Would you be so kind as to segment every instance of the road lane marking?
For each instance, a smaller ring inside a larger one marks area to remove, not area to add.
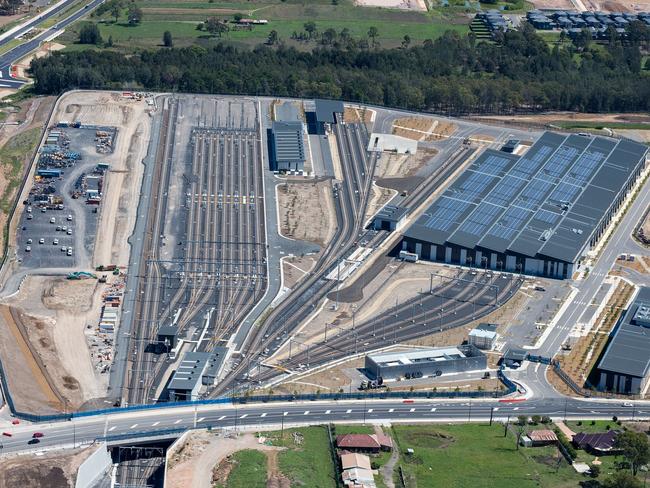
[[[409,412],[414,412],[415,410],[415,408],[410,408]]]
[[[263,413],[259,416],[263,418],[266,417],[267,413]]]
[[[495,407],[494,406],[493,411],[498,411],[499,409],[499,407]]]
[[[219,417],[218,421],[220,421],[226,418],[226,417],[225,415],[221,415],[223,416]]]
[[[154,427],[158,425],[159,425],[160,422],[158,421],[155,422],[151,425],[154,426]]]
[[[113,426],[109,428],[108,431],[113,431],[116,427],[117,426]]]
[[[326,410],[325,413],[326,415],[330,414],[331,410]]]
[[[287,416],[289,412],[285,412],[284,411],[283,416]]]
[[[197,422],[201,422],[205,420],[205,417],[202,417],[198,419]]]
[[[371,407],[369,410],[368,408],[368,413],[372,413],[373,411],[373,410]]]
[[[514,411],[518,410],[520,408],[518,407],[514,407],[513,410]]]
[[[351,409],[347,409],[346,412],[348,414],[349,414],[353,411]]]
[[[430,408],[432,409],[429,411],[434,412],[436,411],[436,408]]]
[[[388,411],[389,413],[393,413],[394,412],[394,408],[390,408]]]
[[[304,412],[304,415],[308,415],[310,412],[311,411],[307,410]]]
[[[240,419],[243,419],[247,417],[248,415],[249,414],[244,414],[240,416]]]
[[[136,427],[137,427],[138,424],[136,423],[137,424],[133,424],[130,428],[132,429]]]
[[[174,424],[179,424],[182,420],[183,419],[179,419],[175,421]]]

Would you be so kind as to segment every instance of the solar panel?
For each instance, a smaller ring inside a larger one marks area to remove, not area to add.
[[[546,210],[541,209],[535,214],[534,219],[544,222],[548,224],[553,225],[560,219],[560,214],[559,214]]]
[[[507,174],[495,187],[485,199],[484,201],[497,205],[505,206],[509,205],[522,188],[526,185],[527,181]]]
[[[465,221],[460,227],[459,230],[477,236],[482,236],[489,226],[491,226],[494,220],[503,210],[503,208],[483,202]]]
[[[596,170],[605,157],[605,154],[598,152],[585,152],[576,162],[567,175],[567,181],[574,184],[581,186],[591,179]]]
[[[486,188],[494,183],[497,178],[494,176],[472,171],[470,176],[458,184],[453,186],[447,190],[446,194],[455,198],[458,199],[473,203],[478,201],[484,193]]]
[[[561,146],[543,167],[542,172],[546,175],[555,178],[561,177],[566,171],[580,152],[575,148]]]
[[[430,217],[423,224],[425,227],[442,231],[447,231],[455,224],[457,219],[470,205],[469,203],[442,197],[435,205],[432,209]]]
[[[555,203],[559,203],[572,204],[580,191],[581,187],[572,184],[566,181],[562,181],[557,187],[551,194],[548,199],[550,201]]]
[[[516,207],[510,207],[494,226],[490,229],[489,234],[503,239],[510,240],[523,228],[523,226],[528,220],[531,214],[532,213],[528,210]]]
[[[476,163],[475,166],[480,172],[487,174],[493,175],[497,175],[503,171],[510,162],[512,160],[492,154],[485,158],[481,161]]]
[[[543,201],[549,190],[553,187],[553,183],[535,177],[522,192],[519,198],[515,201],[515,205],[529,209],[536,209]]]
[[[550,153],[551,154],[554,148],[543,144],[536,152],[530,155],[527,155],[518,161],[510,172],[510,174],[524,179],[528,179],[536,173],[543,163]]]

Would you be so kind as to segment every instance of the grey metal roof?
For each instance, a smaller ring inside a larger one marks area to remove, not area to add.
[[[640,323],[635,323],[634,317],[640,307],[650,305],[650,287],[642,287],[617,328],[612,332],[612,336],[604,354],[598,366],[599,369],[621,374],[624,374],[641,378],[647,374],[650,366],[650,328]]]
[[[315,102],[315,108],[316,118],[318,122],[335,123],[336,121],[333,113],[344,113],[344,104],[340,101],[336,101],[317,99]]]
[[[171,325],[162,325],[158,330],[158,335],[167,336],[177,336],[178,332],[178,327]]]
[[[191,390],[195,387],[197,383],[201,383],[202,375],[211,356],[211,353],[205,352],[188,352],[185,353],[168,386],[168,390]]]
[[[225,362],[229,349],[230,348],[220,346],[213,348],[210,360],[208,365],[205,371],[205,375],[207,376],[216,378],[219,374]]]
[[[294,102],[285,101],[283,103],[276,105],[275,110],[276,119],[279,121],[300,121],[300,111]]]
[[[505,252],[569,262],[576,261],[606,213],[613,204],[630,175],[639,167],[648,150],[648,146],[627,140],[616,140],[599,137],[569,136],[546,132],[531,147],[523,157],[490,149],[485,150],[474,162],[425,212],[405,233],[405,237],[441,245],[455,245],[467,248],[483,248],[501,253]]]
[[[286,122],[280,121],[276,121],[272,123],[273,143],[273,153],[274,161],[305,161],[305,154],[303,137],[303,123],[298,121],[292,121]]]
[[[408,212],[408,208],[392,205],[386,205],[376,214],[375,218],[387,221],[395,222],[399,222]]]
[[[497,324],[485,323],[479,323],[477,327],[474,329],[488,331],[492,332],[496,332],[497,328]]]

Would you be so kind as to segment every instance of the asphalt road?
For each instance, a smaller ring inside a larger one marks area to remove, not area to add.
[[[519,415],[546,415],[556,420],[567,419],[608,419],[615,415],[622,419],[650,419],[650,402],[638,402],[633,406],[623,406],[621,402],[588,401],[569,399],[532,399],[520,401],[509,401],[492,399],[480,400],[385,400],[323,401],[277,404],[250,404],[234,406],[230,404],[166,408],[81,418],[65,422],[35,425],[22,424],[4,429],[13,436],[2,438],[2,453],[16,453],[37,450],[52,449],[90,443],[102,437],[128,436],[132,438],[146,438],[162,434],[166,431],[179,431],[191,428],[256,428],[329,423],[334,422],[366,422],[370,423],[399,422],[488,421],[491,414],[496,421],[514,420]],[[35,432],[44,434],[38,444],[28,444]]]
[[[99,5],[105,0],[93,0],[85,7],[75,12],[71,15],[53,26],[47,29],[40,34],[0,56],[0,88],[19,88],[26,83],[11,77],[11,65],[17,62],[39,47],[40,44],[54,37],[57,32],[64,29],[69,25],[86,15]],[[63,10],[69,7],[75,0],[70,0],[60,8],[54,9],[50,12],[35,19],[34,22],[27,25],[13,36],[7,38],[0,42],[0,46],[8,42],[29,29],[35,24],[46,20],[56,15]]]

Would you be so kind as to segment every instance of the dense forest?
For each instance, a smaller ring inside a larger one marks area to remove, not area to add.
[[[426,41],[421,45],[398,49],[364,49],[338,46],[320,47],[308,52],[285,47],[259,46],[249,51],[220,44],[210,48],[194,47],[152,50],[129,55],[106,50],[96,51],[60,52],[32,61],[31,69],[35,80],[35,90],[42,94],[57,94],[73,88],[129,88],[159,91],[334,98],[417,110],[451,113],[506,113],[516,111],[555,110],[596,111],[650,111],[650,75],[643,71],[640,44],[647,48],[647,38],[634,43],[611,42],[608,46],[585,45],[579,48],[570,44],[551,47],[530,28],[525,26],[521,30],[508,32],[499,43],[476,42],[472,36],[462,36],[450,31],[434,41]]]

